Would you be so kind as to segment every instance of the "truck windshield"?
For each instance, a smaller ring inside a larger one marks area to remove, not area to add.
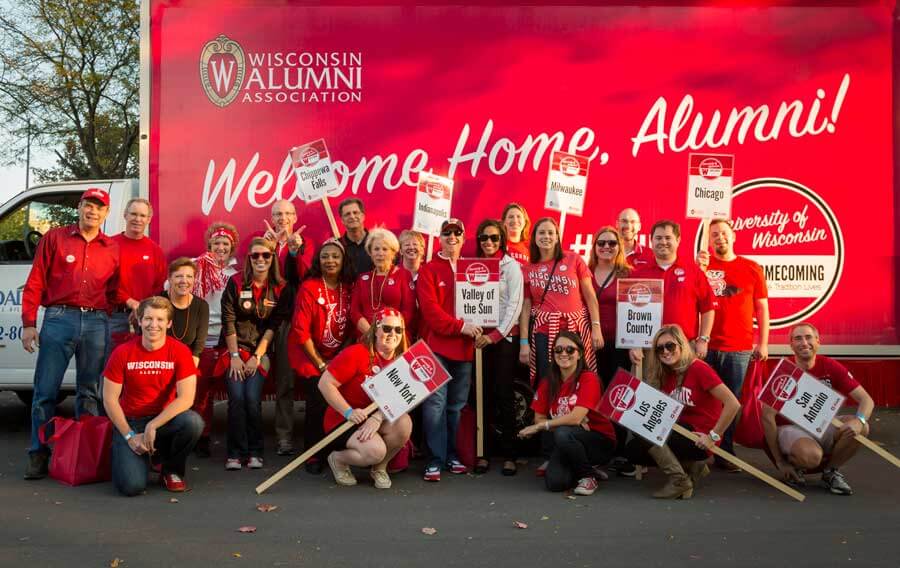
[[[79,195],[71,193],[45,194],[36,196],[8,212],[0,221],[0,262],[29,262],[33,259],[38,241],[50,229],[75,223],[78,217],[77,208]]]

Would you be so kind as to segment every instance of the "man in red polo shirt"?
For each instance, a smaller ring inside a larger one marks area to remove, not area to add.
[[[41,479],[47,475],[50,449],[39,441],[39,428],[53,417],[59,389],[70,360],[74,354],[77,362],[76,389],[76,416],[86,413],[97,415],[99,410],[99,378],[109,351],[108,313],[117,294],[119,273],[119,246],[100,230],[109,212],[109,194],[101,189],[91,188],[84,192],[78,205],[78,223],[50,230],[40,239],[30,273],[25,283],[22,300],[23,348],[30,353],[40,346],[35,369],[31,420],[32,428],[29,464],[24,479]],[[39,337],[36,325],[40,305],[47,307]]]
[[[126,224],[125,231],[111,238],[119,245],[120,255],[120,268],[119,291],[116,304],[110,319],[110,333],[114,346],[128,340],[132,332],[131,321],[136,321],[136,308],[143,299],[161,293],[167,276],[167,264],[162,248],[144,234],[152,219],[153,211],[150,202],[143,198],[134,198],[127,203],[124,215]]]
[[[121,345],[114,350],[104,371],[103,401],[107,414],[117,431],[113,433],[112,454],[112,482],[122,495],[133,496],[143,492],[147,484],[150,454],[160,453],[161,482],[169,491],[181,492],[186,489],[184,479],[187,459],[200,437],[204,424],[199,415],[191,410],[195,395],[197,370],[190,349],[182,343],[166,335],[174,316],[174,308],[167,298],[153,296],[140,302],[137,311],[141,335]]]
[[[632,208],[626,208],[619,213],[616,224],[623,242],[623,246],[627,262],[634,267],[645,265],[653,261],[653,254],[651,250],[641,245],[637,239],[641,229],[641,222],[638,212]]]
[[[663,292],[663,325],[678,324],[691,342],[698,357],[704,358],[707,352],[717,303],[704,273],[693,261],[685,262],[678,258],[677,253],[681,235],[679,224],[669,220],[662,220],[655,223],[650,231],[653,245],[654,260],[647,264],[637,266],[630,277],[635,278],[664,279]],[[632,360],[636,362],[642,358],[642,350],[631,350]]]

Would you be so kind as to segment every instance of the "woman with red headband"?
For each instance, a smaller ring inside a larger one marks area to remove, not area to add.
[[[378,409],[369,417],[364,410],[371,402],[363,387],[364,381],[384,369],[408,348],[403,317],[397,309],[387,308],[376,313],[370,326],[359,343],[345,349],[329,363],[318,383],[319,389],[329,406],[324,416],[324,429],[327,433],[346,420],[353,422],[357,427],[338,438],[332,446],[337,449],[328,455],[327,461],[337,484],[349,487],[358,483],[349,466],[371,467],[370,475],[377,489],[389,489],[391,484],[386,465],[406,443],[411,435],[412,423],[408,413],[390,424]]]
[[[237,243],[239,239],[237,230],[232,224],[224,222],[215,222],[207,229],[205,237],[207,252],[193,260],[196,267],[193,294],[207,303],[209,309],[208,326],[205,347],[201,354],[198,366],[197,385],[195,399],[192,409],[204,419],[204,431],[194,450],[198,457],[210,457],[210,437],[213,414],[213,407],[209,400],[211,385],[216,376],[214,370],[222,350],[217,347],[221,338],[221,299],[228,280],[237,273],[235,256]]]
[[[323,243],[314,256],[312,264],[300,288],[296,302],[291,331],[288,340],[288,355],[292,369],[304,386],[306,408],[304,422],[304,445],[307,450],[325,436],[322,426],[326,405],[318,388],[318,381],[328,362],[334,358],[352,335],[349,322],[350,294],[353,282],[353,267],[346,255],[343,243],[337,239],[329,239]],[[318,474],[322,469],[322,463],[316,456],[306,461],[305,467],[308,472]]]

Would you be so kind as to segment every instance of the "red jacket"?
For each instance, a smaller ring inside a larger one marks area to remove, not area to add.
[[[464,321],[455,316],[455,273],[448,260],[439,255],[420,269],[416,283],[416,289],[421,319],[419,329],[420,337],[425,340],[435,353],[455,361],[471,361],[474,356],[474,340],[462,333]]]
[[[340,350],[349,331],[350,286],[344,285],[333,291],[326,289],[321,279],[310,278],[303,282],[297,295],[291,330],[288,341],[288,355],[291,367],[300,377],[318,377],[320,373],[310,360],[301,345],[311,339],[317,352],[326,362],[335,357]]]
[[[351,309],[350,316],[354,333],[358,334],[358,323],[361,318],[366,318],[370,325],[374,325],[373,318],[377,309],[388,307],[396,309],[403,315],[406,330],[415,330],[416,310],[416,299],[415,286],[408,271],[397,266],[393,266],[387,277],[374,275],[374,271],[365,272],[358,277],[354,286],[351,302]],[[374,289],[374,302],[372,293]]]

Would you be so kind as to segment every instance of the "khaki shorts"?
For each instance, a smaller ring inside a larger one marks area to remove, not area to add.
[[[829,425],[820,441],[809,433],[798,426],[792,425],[778,426],[777,435],[778,446],[783,455],[790,455],[790,451],[794,444],[800,439],[807,438],[819,444],[822,449],[824,454],[830,454],[834,446],[837,430],[833,425]]]

